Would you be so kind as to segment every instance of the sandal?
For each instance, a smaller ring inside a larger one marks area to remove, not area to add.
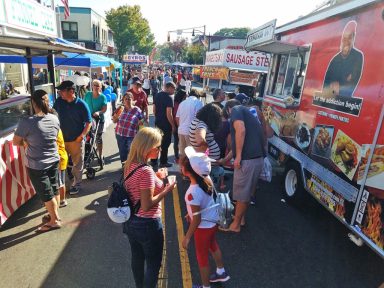
[[[36,230],[35,231],[35,232],[40,234],[43,233],[48,232],[54,230],[60,229],[62,225],[58,224],[53,225],[45,224],[44,225],[40,227]]]
[[[42,222],[43,224],[47,223],[51,221],[51,218],[49,214],[45,215],[42,217]],[[60,219],[56,220],[59,221],[63,221]]]
[[[67,206],[68,204],[67,200],[62,200],[64,201],[60,201],[60,203],[59,207],[62,208]]]

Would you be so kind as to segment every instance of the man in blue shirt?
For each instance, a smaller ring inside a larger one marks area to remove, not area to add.
[[[73,183],[69,192],[72,195],[77,194],[79,191],[82,179],[82,175],[84,154],[84,138],[88,132],[91,126],[91,116],[90,111],[86,103],[81,99],[75,95],[76,85],[71,81],[63,81],[57,88],[61,97],[56,100],[53,107],[58,112],[61,129],[63,133],[66,150],[71,157],[73,163],[72,172],[74,179]]]

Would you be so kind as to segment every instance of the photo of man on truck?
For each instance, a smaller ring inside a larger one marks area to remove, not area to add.
[[[343,97],[352,97],[362,75],[363,63],[364,58],[363,53],[354,47],[357,24],[355,21],[350,21],[345,26],[342,34],[340,46],[340,51],[331,60],[325,74],[323,89],[323,96],[332,97],[342,96]]]

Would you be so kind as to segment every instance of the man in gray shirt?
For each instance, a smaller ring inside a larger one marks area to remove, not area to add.
[[[233,156],[234,160],[233,193],[233,199],[237,201],[234,220],[229,227],[229,231],[234,232],[240,232],[241,226],[245,225],[245,213],[247,209],[253,192],[256,188],[257,182],[263,167],[265,153],[263,145],[264,141],[263,129],[259,121],[252,114],[247,107],[241,106],[239,101],[234,99],[228,101],[224,108],[224,115],[230,119],[230,130],[232,141],[232,153],[229,153],[223,161],[224,163]]]

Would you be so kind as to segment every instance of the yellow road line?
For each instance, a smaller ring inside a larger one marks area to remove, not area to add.
[[[167,264],[166,242],[166,235],[165,208],[165,202],[163,198],[162,201],[162,222],[163,226],[164,240],[163,251],[162,264],[159,273],[158,284],[158,288],[167,288],[168,281]]]
[[[184,236],[183,222],[183,218],[181,214],[181,211],[178,191],[177,186],[173,191],[174,212],[175,216],[178,239],[179,251],[181,265],[182,275],[183,288],[188,288],[192,287],[192,280],[190,267],[188,255],[187,251],[182,247],[182,240]]]

